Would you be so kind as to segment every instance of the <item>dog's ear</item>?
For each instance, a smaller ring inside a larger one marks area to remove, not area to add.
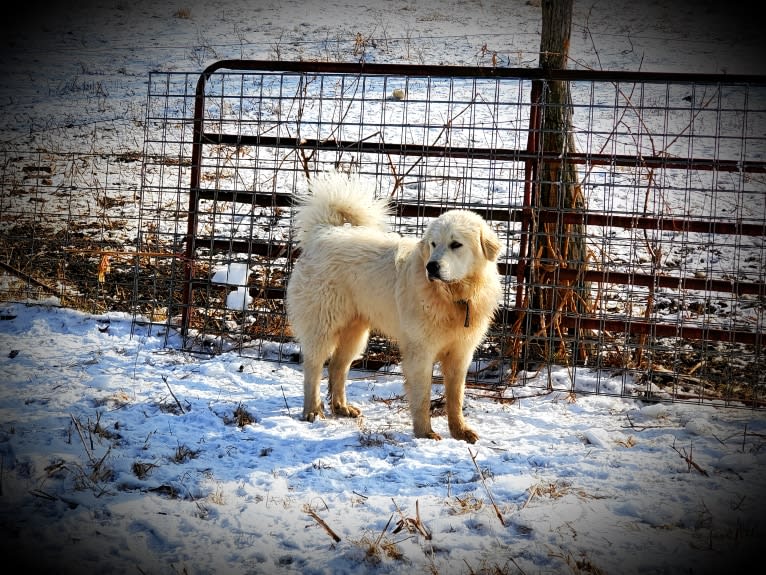
[[[430,257],[430,252],[427,239],[423,236],[418,243],[418,249],[420,253],[421,257],[423,261],[427,261]]]
[[[488,225],[485,224],[481,226],[480,233],[480,242],[485,258],[490,261],[495,261],[499,255],[501,246],[498,236],[495,233]]]

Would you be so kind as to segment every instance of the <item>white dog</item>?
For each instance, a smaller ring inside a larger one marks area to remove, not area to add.
[[[496,262],[501,246],[497,236],[479,215],[465,210],[449,210],[431,222],[422,239],[404,238],[388,231],[389,209],[386,201],[374,197],[373,190],[362,185],[359,179],[332,172],[314,178],[308,195],[300,199],[294,222],[300,253],[287,287],[286,304],[289,320],[302,349],[304,376],[304,418],[310,422],[324,414],[319,390],[323,366],[328,357],[329,393],[332,413],[339,416],[358,417],[360,410],[346,402],[345,385],[350,364],[364,349],[371,329],[397,340],[402,356],[402,369],[416,437],[440,439],[431,427],[430,414],[431,385],[434,362],[440,362],[444,379],[448,424],[452,437],[474,443],[479,436],[465,424],[462,411],[466,375],[474,351],[486,333],[502,294]]]

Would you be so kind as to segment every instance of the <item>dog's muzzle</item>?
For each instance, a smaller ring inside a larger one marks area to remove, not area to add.
[[[427,276],[429,281],[442,280],[440,272],[440,265],[438,261],[429,261],[426,266]]]

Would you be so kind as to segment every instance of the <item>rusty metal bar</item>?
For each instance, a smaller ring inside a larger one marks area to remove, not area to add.
[[[181,330],[182,337],[186,337],[192,316],[192,285],[195,254],[195,246],[197,231],[199,198],[197,192],[200,187],[202,163],[203,144],[205,88],[206,82],[209,76],[205,74],[201,74],[198,79],[195,93],[193,127],[192,154],[190,180],[190,191],[188,201],[187,232],[185,240],[186,248],[184,264],[184,282],[182,288]]]
[[[671,337],[683,339],[715,341],[746,344],[759,346],[766,344],[763,333],[755,331],[751,332],[728,330],[710,327],[700,327],[683,324],[675,325],[651,322],[633,318],[620,319],[615,318],[572,316],[564,316],[561,322],[562,326],[568,328],[578,327],[582,329],[599,330],[618,332],[625,332],[629,323],[629,332],[633,335],[649,335],[655,337]]]
[[[766,338],[762,332],[755,331],[729,330],[713,327],[705,327],[686,324],[671,324],[648,321],[631,317],[585,316],[566,315],[561,317],[560,325],[565,332],[571,328],[577,328],[581,330],[591,330],[595,332],[629,333],[634,336],[645,335],[660,338],[673,338],[734,343],[757,346],[766,346]],[[516,314],[516,310],[502,309],[498,311],[499,321],[511,324]],[[525,338],[538,339],[550,341],[552,336],[547,333],[543,336],[522,335]],[[562,341],[561,337],[553,335],[553,341]],[[586,335],[582,335],[581,339],[591,339]]]
[[[531,110],[526,148],[527,155],[532,156],[539,146],[539,132],[542,121],[542,111],[541,100],[543,89],[542,81],[533,81],[530,93]],[[519,262],[516,274],[517,283],[516,296],[516,308],[520,310],[523,306],[524,286],[527,277],[527,269],[528,263],[527,250],[531,250],[530,240],[531,236],[531,222],[529,217],[522,217],[522,228],[520,237],[519,256]],[[530,206],[534,188],[538,180],[538,172],[539,164],[536,159],[529,157],[524,162],[524,183],[523,206]]]
[[[589,270],[582,272],[572,269],[558,269],[555,273],[557,278],[562,281],[574,282],[580,273],[589,282],[610,284],[631,285],[646,287],[656,286],[670,289],[685,290],[711,291],[741,295],[759,295],[766,296],[766,284],[740,281],[717,280],[702,278],[647,274],[640,274],[629,272],[603,271]]]
[[[542,223],[549,223],[560,222],[566,224],[581,224],[587,226],[617,227],[625,229],[647,229],[663,231],[707,233],[724,235],[761,236],[766,235],[766,223],[758,224],[749,224],[741,221],[733,222],[724,222],[699,219],[641,216],[610,214],[591,212],[558,211],[549,209],[534,210],[534,214]],[[526,207],[524,211],[533,211]]]
[[[661,287],[671,289],[709,291],[742,295],[757,295],[766,296],[766,284],[754,282],[719,280],[703,278],[611,271],[589,270],[582,272],[572,269],[561,268],[553,272],[559,283],[549,287],[555,288],[565,282],[574,282],[580,273],[585,281],[604,284],[632,285],[646,287]],[[284,257],[294,260],[300,253],[286,242],[281,242],[252,239],[235,240],[205,237],[197,237],[196,247],[219,251],[230,251],[234,253],[246,253],[269,258]],[[524,269],[521,264],[508,264],[500,261],[498,268],[501,275],[518,277],[520,270]]]
[[[707,74],[664,72],[642,72],[574,69],[544,70],[540,68],[519,68],[425,65],[327,62],[254,60],[228,59],[213,63],[202,72],[202,76],[207,77],[220,70],[226,70],[268,72],[289,72],[299,74],[327,74],[401,76],[447,78],[501,78],[531,80],[619,82],[698,83],[714,83],[764,85],[764,77],[758,75],[736,74]]]
[[[751,224],[740,221],[734,222],[724,222],[699,219],[625,215],[590,212],[561,211],[553,209],[511,208],[492,208],[484,205],[468,206],[460,205],[478,211],[487,219],[503,222],[524,222],[534,216],[542,223],[582,224],[586,226],[617,227],[625,229],[640,229],[664,231],[708,233],[719,235],[737,235],[758,237],[766,235],[766,224]],[[267,207],[292,207],[292,195],[267,192],[251,192],[228,190],[212,190],[195,188],[191,191],[197,199],[228,202],[238,202]],[[394,214],[404,217],[436,217],[449,208],[443,204],[433,205],[419,203],[393,202]]]
[[[585,153],[569,153],[565,156],[529,150],[451,146],[437,146],[417,144],[387,144],[383,142],[323,140],[301,138],[275,137],[256,135],[239,135],[215,133],[204,133],[203,138],[205,144],[218,145],[243,146],[247,145],[264,146],[281,149],[296,149],[338,151],[350,151],[373,154],[393,154],[407,156],[466,158],[476,160],[513,161],[541,161],[545,162],[566,161],[580,165],[592,165],[676,169],[685,170],[712,170],[721,172],[766,173],[766,161],[747,161],[698,158],[687,158],[645,155],[641,156]]]

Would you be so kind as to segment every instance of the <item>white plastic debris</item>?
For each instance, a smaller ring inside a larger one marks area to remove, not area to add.
[[[250,295],[247,287],[241,286],[227,294],[226,305],[228,309],[236,311],[241,311],[247,308],[252,303],[253,299]]]
[[[248,278],[251,272],[247,265],[242,263],[230,263],[225,267],[217,269],[211,280],[212,283],[239,286],[246,286],[247,284]]]

